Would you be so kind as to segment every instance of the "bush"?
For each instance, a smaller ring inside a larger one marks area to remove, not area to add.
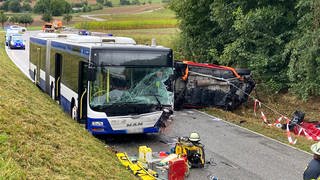
[[[91,12],[92,11],[99,10],[103,9],[103,5],[101,4],[94,4],[96,5],[90,5],[89,7]]]
[[[20,12],[21,11],[21,7],[20,2],[19,0],[14,0],[10,1],[10,2],[8,6],[8,10],[12,11],[13,12]]]
[[[120,0],[120,5],[130,5],[130,1],[128,0]]]

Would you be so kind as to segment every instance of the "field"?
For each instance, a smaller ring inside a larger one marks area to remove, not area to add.
[[[0,179],[101,179],[134,179],[134,177],[124,168],[119,163],[113,151],[91,135],[79,124],[73,120],[66,114],[62,110],[50,97],[42,92],[26,77],[21,72],[10,60],[7,56],[3,46],[0,47],[0,80],[1,84],[0,89]],[[1,33],[0,43],[4,45],[4,33]]]
[[[162,3],[162,0],[139,0],[139,1],[141,4],[144,3],[148,4],[149,2],[154,3]],[[110,0],[114,6],[118,6],[120,4],[120,0]],[[129,1],[132,2],[132,0]]]
[[[120,9],[114,8],[116,9],[108,12],[113,12],[107,15],[105,14],[95,16],[106,20],[102,22],[92,21],[87,21],[75,24],[74,26],[77,28],[108,33],[111,33],[116,36],[126,36],[134,38],[138,44],[150,44],[152,38],[155,38],[158,44],[161,45],[172,48],[174,45],[173,43],[179,33],[179,29],[177,27],[177,21],[174,12],[168,9],[162,8],[160,10],[158,6],[152,6],[147,8],[157,9],[156,10],[147,12],[139,10],[139,13],[134,13],[138,11],[132,7],[125,7],[130,9],[123,11],[128,14],[119,14]]]

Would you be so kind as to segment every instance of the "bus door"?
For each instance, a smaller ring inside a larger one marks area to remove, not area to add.
[[[80,61],[79,64],[79,71],[78,90],[78,112],[77,116],[80,123],[86,123],[87,113],[87,103],[88,85],[88,63],[86,62]]]
[[[59,102],[60,105],[61,88],[61,82],[62,66],[62,55],[57,53],[56,55],[55,53],[55,87],[54,85],[55,89],[54,88],[55,96],[55,100]]]
[[[41,62],[40,64],[41,60],[41,49],[39,48],[37,48],[37,54],[36,65],[36,69],[34,73],[35,77],[35,84],[40,85],[40,66]]]

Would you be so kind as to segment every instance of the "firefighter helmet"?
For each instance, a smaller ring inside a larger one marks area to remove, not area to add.
[[[313,144],[311,147],[312,152],[315,154],[320,155],[320,142]]]
[[[200,141],[200,137],[198,133],[194,132],[192,132],[189,137],[189,140],[192,142],[196,142]]]

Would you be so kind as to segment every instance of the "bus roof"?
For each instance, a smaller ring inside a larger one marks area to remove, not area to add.
[[[49,40],[60,43],[70,45],[85,47],[93,49],[109,49],[121,48],[119,49],[126,48],[131,49],[160,50],[169,50],[169,48],[166,48],[162,46],[137,45],[134,39],[126,37],[119,37],[111,36],[107,37],[93,36],[83,36],[76,34],[68,34],[48,33],[40,33],[36,36],[32,37],[44,40]]]

